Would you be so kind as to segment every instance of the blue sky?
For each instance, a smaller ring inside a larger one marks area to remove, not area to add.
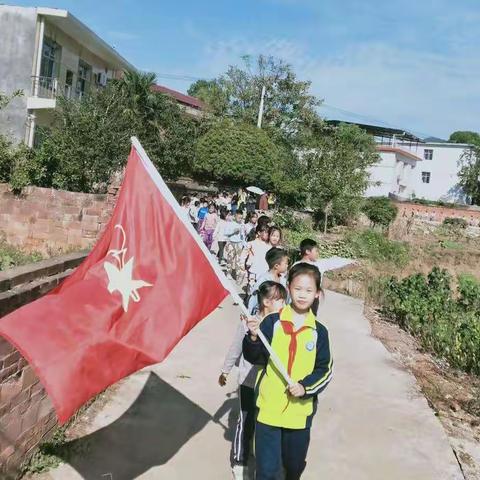
[[[53,0],[41,6],[66,8],[112,45],[137,68],[157,72],[160,83],[185,92],[192,81],[161,77],[165,74],[209,79],[224,72],[229,64],[239,63],[241,55],[263,53],[281,57],[293,65],[299,78],[312,81],[312,92],[326,102],[321,112],[332,118],[359,120],[378,120],[413,131],[447,138],[455,130],[480,130],[480,0],[264,0],[212,0],[208,1],[118,0]],[[18,5],[39,6],[36,2],[18,1]]]

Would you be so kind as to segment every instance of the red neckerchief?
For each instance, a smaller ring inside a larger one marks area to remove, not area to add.
[[[295,325],[291,322],[284,320],[285,321],[280,320],[283,330],[285,334],[290,336],[289,351],[288,365],[287,367],[288,375],[291,376],[291,373],[296,354],[297,348],[297,335],[310,327],[303,325],[299,330],[295,331],[293,329]],[[290,403],[290,396],[287,396],[287,403],[282,413],[286,411]],[[281,319],[282,309],[279,313]]]
[[[280,322],[282,326],[283,330],[285,334],[290,336],[289,350],[289,354],[287,370],[288,374],[291,375],[291,373],[296,354],[297,350],[297,337],[300,333],[309,328],[306,324],[296,331],[294,331],[294,326],[291,322],[287,321],[281,321]]]

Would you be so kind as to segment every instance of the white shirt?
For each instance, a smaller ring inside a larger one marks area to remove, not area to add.
[[[254,241],[248,242],[247,247],[248,255],[247,260],[247,264],[250,268],[249,269],[250,273],[255,274],[257,278],[266,273],[269,269],[268,264],[266,260],[266,254],[271,248],[270,244],[263,241],[257,238]]]
[[[219,242],[225,242],[229,239],[225,236],[225,230],[227,226],[227,224],[226,220],[220,219],[217,224],[216,228],[213,235],[215,240]]]

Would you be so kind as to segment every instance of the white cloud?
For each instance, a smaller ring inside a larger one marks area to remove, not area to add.
[[[480,58],[466,47],[461,55],[443,54],[434,54],[413,49],[400,48],[380,43],[359,43],[344,50],[335,56],[326,56],[319,58],[311,54],[305,46],[280,37],[262,40],[233,39],[207,44],[203,58],[207,59],[202,68],[206,76],[215,76],[225,71],[228,65],[238,63],[241,55],[248,54],[255,55],[260,53],[269,54],[283,59],[292,64],[299,78],[312,81],[312,91],[331,105],[372,117],[409,129],[446,137],[453,131],[459,129],[470,129],[480,131],[480,90],[477,85],[480,74]],[[458,33],[457,41],[465,45],[465,35]]]

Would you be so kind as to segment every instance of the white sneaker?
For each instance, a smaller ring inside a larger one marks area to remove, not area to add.
[[[241,465],[234,465],[232,468],[233,479],[236,480],[246,480],[248,479],[247,474],[247,468]]]

